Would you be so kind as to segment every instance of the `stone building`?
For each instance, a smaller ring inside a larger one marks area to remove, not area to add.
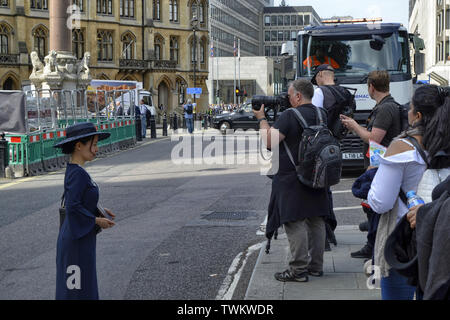
[[[409,33],[417,33],[424,40],[425,48],[422,52],[425,54],[425,73],[417,75],[419,80],[445,86],[448,86],[450,82],[450,0],[436,0],[432,1],[426,0],[410,0],[410,8]]]
[[[72,18],[80,18],[67,26],[72,28],[72,49],[75,56],[81,60],[85,51],[91,52],[91,74],[93,79],[116,80],[131,80],[143,82],[143,87],[153,93],[155,105],[163,104],[169,111],[178,111],[182,101],[187,99],[186,91],[187,87],[202,87],[204,94],[197,101],[200,110],[207,106],[208,96],[205,82],[208,76],[208,50],[209,46],[208,19],[208,0],[202,0],[73,0]],[[49,0],[0,0],[0,89],[19,89],[28,84],[32,68],[29,53],[36,50],[41,60],[48,54],[50,33],[49,22]],[[196,28],[196,41],[194,41],[193,20]]]

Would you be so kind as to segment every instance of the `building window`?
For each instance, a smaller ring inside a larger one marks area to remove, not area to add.
[[[30,8],[36,10],[48,10],[48,0],[31,0],[30,4]]]
[[[73,5],[77,6],[80,12],[84,12],[84,0],[73,0]]]
[[[304,23],[306,26],[310,25],[310,15],[305,15],[304,18]]]
[[[9,0],[0,0],[0,7],[9,7]]]
[[[178,98],[179,104],[182,105],[185,101],[186,86],[184,82],[180,80],[177,80],[177,82],[176,87],[177,85]]]
[[[47,45],[48,31],[43,27],[39,27],[34,30],[33,34],[34,42],[34,51],[36,51],[40,59],[43,60],[47,53]]]
[[[10,31],[8,27],[6,25],[0,24],[0,54],[9,54],[9,43]]]
[[[206,51],[206,41],[202,41],[199,49],[201,51],[199,52],[200,62],[202,64],[204,64],[206,60],[206,53],[205,55]]]
[[[271,16],[270,19],[271,19],[270,24],[272,26],[277,26],[277,16]]]
[[[277,22],[278,26],[283,26],[283,17],[281,14],[279,17],[278,15]]]
[[[270,26],[270,16],[266,15],[264,18],[265,27],[266,26]]]
[[[191,62],[192,64],[196,62],[197,60],[197,53],[196,46],[198,42],[198,40],[196,41],[194,41],[194,37],[191,41],[190,46],[191,50]]]
[[[136,39],[133,34],[129,33],[124,34],[121,39],[122,43],[122,58],[128,60],[135,59],[135,52],[134,48],[135,48]]]
[[[303,15],[299,15],[297,18],[297,21],[299,26],[303,26],[304,25],[303,20]]]
[[[179,62],[179,48],[178,39],[175,37],[171,37],[170,40],[170,60],[175,61],[176,61],[177,65]]]
[[[160,21],[161,19],[161,9],[160,0],[154,0],[153,3],[153,19],[156,20]]]
[[[265,56],[269,57],[270,55],[270,46],[265,46]]]
[[[270,41],[270,31],[265,31],[265,41]]]
[[[205,23],[205,6],[203,2],[202,1],[199,5],[199,22],[201,23]]]
[[[291,16],[288,15],[284,16],[284,24],[285,26],[289,26],[290,24],[290,17]]]
[[[113,14],[112,0],[97,0],[97,12],[98,14],[111,15]]]
[[[291,25],[293,26],[297,25],[297,17],[296,15],[292,15],[291,18]]]
[[[133,0],[120,0],[120,15],[121,17],[134,18],[135,16],[135,1]]]
[[[85,51],[85,38],[83,30],[78,29],[74,29],[73,31],[72,29],[72,36],[73,52],[74,56],[78,59],[82,59]]]
[[[113,61],[113,35],[112,31],[108,31],[102,30],[97,32],[97,38],[98,61],[107,61],[105,62]]]
[[[176,0],[170,0],[169,3],[169,20],[173,22],[178,22],[178,1]]]
[[[271,31],[271,41],[277,41],[277,31]]]
[[[155,60],[163,60],[163,47],[164,39],[159,36],[155,36],[154,42]]]

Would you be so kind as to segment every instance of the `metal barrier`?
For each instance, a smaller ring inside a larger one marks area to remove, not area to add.
[[[62,153],[62,150],[52,147],[66,137],[65,129],[72,124],[82,122],[93,122],[99,131],[109,132],[111,136],[107,139],[99,142],[99,157],[132,147],[136,144],[135,99],[133,90],[116,90],[112,91],[98,90],[93,91],[69,90],[33,90],[25,92],[25,120],[26,134],[6,134],[7,146],[6,154],[8,162],[16,177],[20,177],[28,175],[36,175],[66,167],[70,157]]]

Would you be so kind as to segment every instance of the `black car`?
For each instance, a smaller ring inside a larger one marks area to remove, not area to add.
[[[248,103],[240,109],[234,112],[228,113],[224,113],[214,116],[212,120],[214,128],[220,130],[222,134],[226,134],[228,129],[234,131],[239,129],[246,130],[251,129],[255,130],[259,130],[259,126],[258,121],[254,115],[251,103]],[[269,110],[267,114],[267,118],[271,126],[274,122],[274,110]],[[278,112],[277,117],[281,114]]]

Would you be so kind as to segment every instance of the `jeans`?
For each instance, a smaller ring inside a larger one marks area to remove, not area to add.
[[[186,122],[187,128],[189,133],[193,133],[194,129],[193,119],[191,118],[186,118]]]
[[[146,138],[147,125],[146,116],[141,116],[141,120],[142,132],[142,138]]]
[[[388,277],[382,277],[381,282],[381,290],[382,300],[413,300],[416,288],[407,284],[407,279],[399,274],[394,270],[390,268]]]

